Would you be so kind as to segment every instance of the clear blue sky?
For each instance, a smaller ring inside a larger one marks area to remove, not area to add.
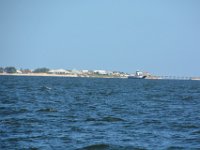
[[[0,66],[14,66],[18,68],[28,68],[33,69],[39,67],[59,68],[70,69],[100,69],[122,71],[131,73],[137,70],[144,70],[159,75],[185,75],[200,76],[200,0],[83,0],[0,0]]]

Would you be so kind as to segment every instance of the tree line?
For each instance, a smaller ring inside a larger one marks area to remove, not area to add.
[[[38,68],[32,71],[29,69],[20,69],[20,72],[23,73],[32,73],[30,72],[37,73],[48,73],[50,69],[44,67],[42,68]],[[16,68],[11,66],[12,67],[4,67],[6,68],[0,67],[0,73],[17,73],[17,69]]]
[[[5,73],[3,72],[10,73],[16,73],[17,71],[18,70],[14,67],[4,67],[6,68],[0,67],[0,73]]]

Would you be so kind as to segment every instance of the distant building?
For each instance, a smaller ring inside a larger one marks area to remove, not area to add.
[[[90,71],[88,70],[82,70],[82,73],[88,73]]]
[[[22,74],[22,71],[20,70],[16,70],[16,73],[21,74]]]
[[[21,69],[20,72],[21,70],[22,74],[25,74],[32,73],[32,71],[28,69]]]
[[[59,69],[55,70],[51,70],[47,73],[54,74],[65,74],[69,73],[69,71],[62,69]]]
[[[103,70],[94,70],[94,73],[98,73],[99,74],[104,75],[108,74],[107,71]]]
[[[74,69],[71,71],[73,74],[81,74],[82,72],[78,70]]]

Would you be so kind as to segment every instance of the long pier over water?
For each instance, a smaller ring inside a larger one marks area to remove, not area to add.
[[[192,80],[193,78],[194,77],[190,77],[176,76],[154,76],[158,79],[171,80]]]

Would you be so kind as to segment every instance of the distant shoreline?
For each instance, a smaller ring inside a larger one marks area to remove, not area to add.
[[[97,75],[89,76],[91,75],[87,76],[74,74],[57,74],[41,73],[26,73],[28,74],[20,73],[0,73],[0,76],[31,76],[35,77],[33,76],[38,77],[74,77],[74,78],[78,77],[82,78],[80,77],[85,78],[112,78],[127,79],[127,77],[114,76],[110,75]],[[158,78],[155,76],[153,76],[145,79],[150,80],[164,80],[159,78]],[[192,77],[191,80],[193,80],[200,81],[200,77]]]
[[[109,75],[95,76],[88,76],[76,75],[76,74],[74,75],[70,74],[72,75],[62,74],[56,74],[40,73],[30,73],[26,74],[10,73],[0,73],[0,76],[34,76],[38,77],[36,76],[41,77],[78,77],[93,78],[126,78],[124,77],[108,76]]]
[[[76,76],[62,75],[54,74],[40,73],[31,73],[25,74],[11,73],[0,73],[0,75],[5,76],[58,76],[63,77],[61,76],[67,77],[65,76],[70,77],[76,77]]]

